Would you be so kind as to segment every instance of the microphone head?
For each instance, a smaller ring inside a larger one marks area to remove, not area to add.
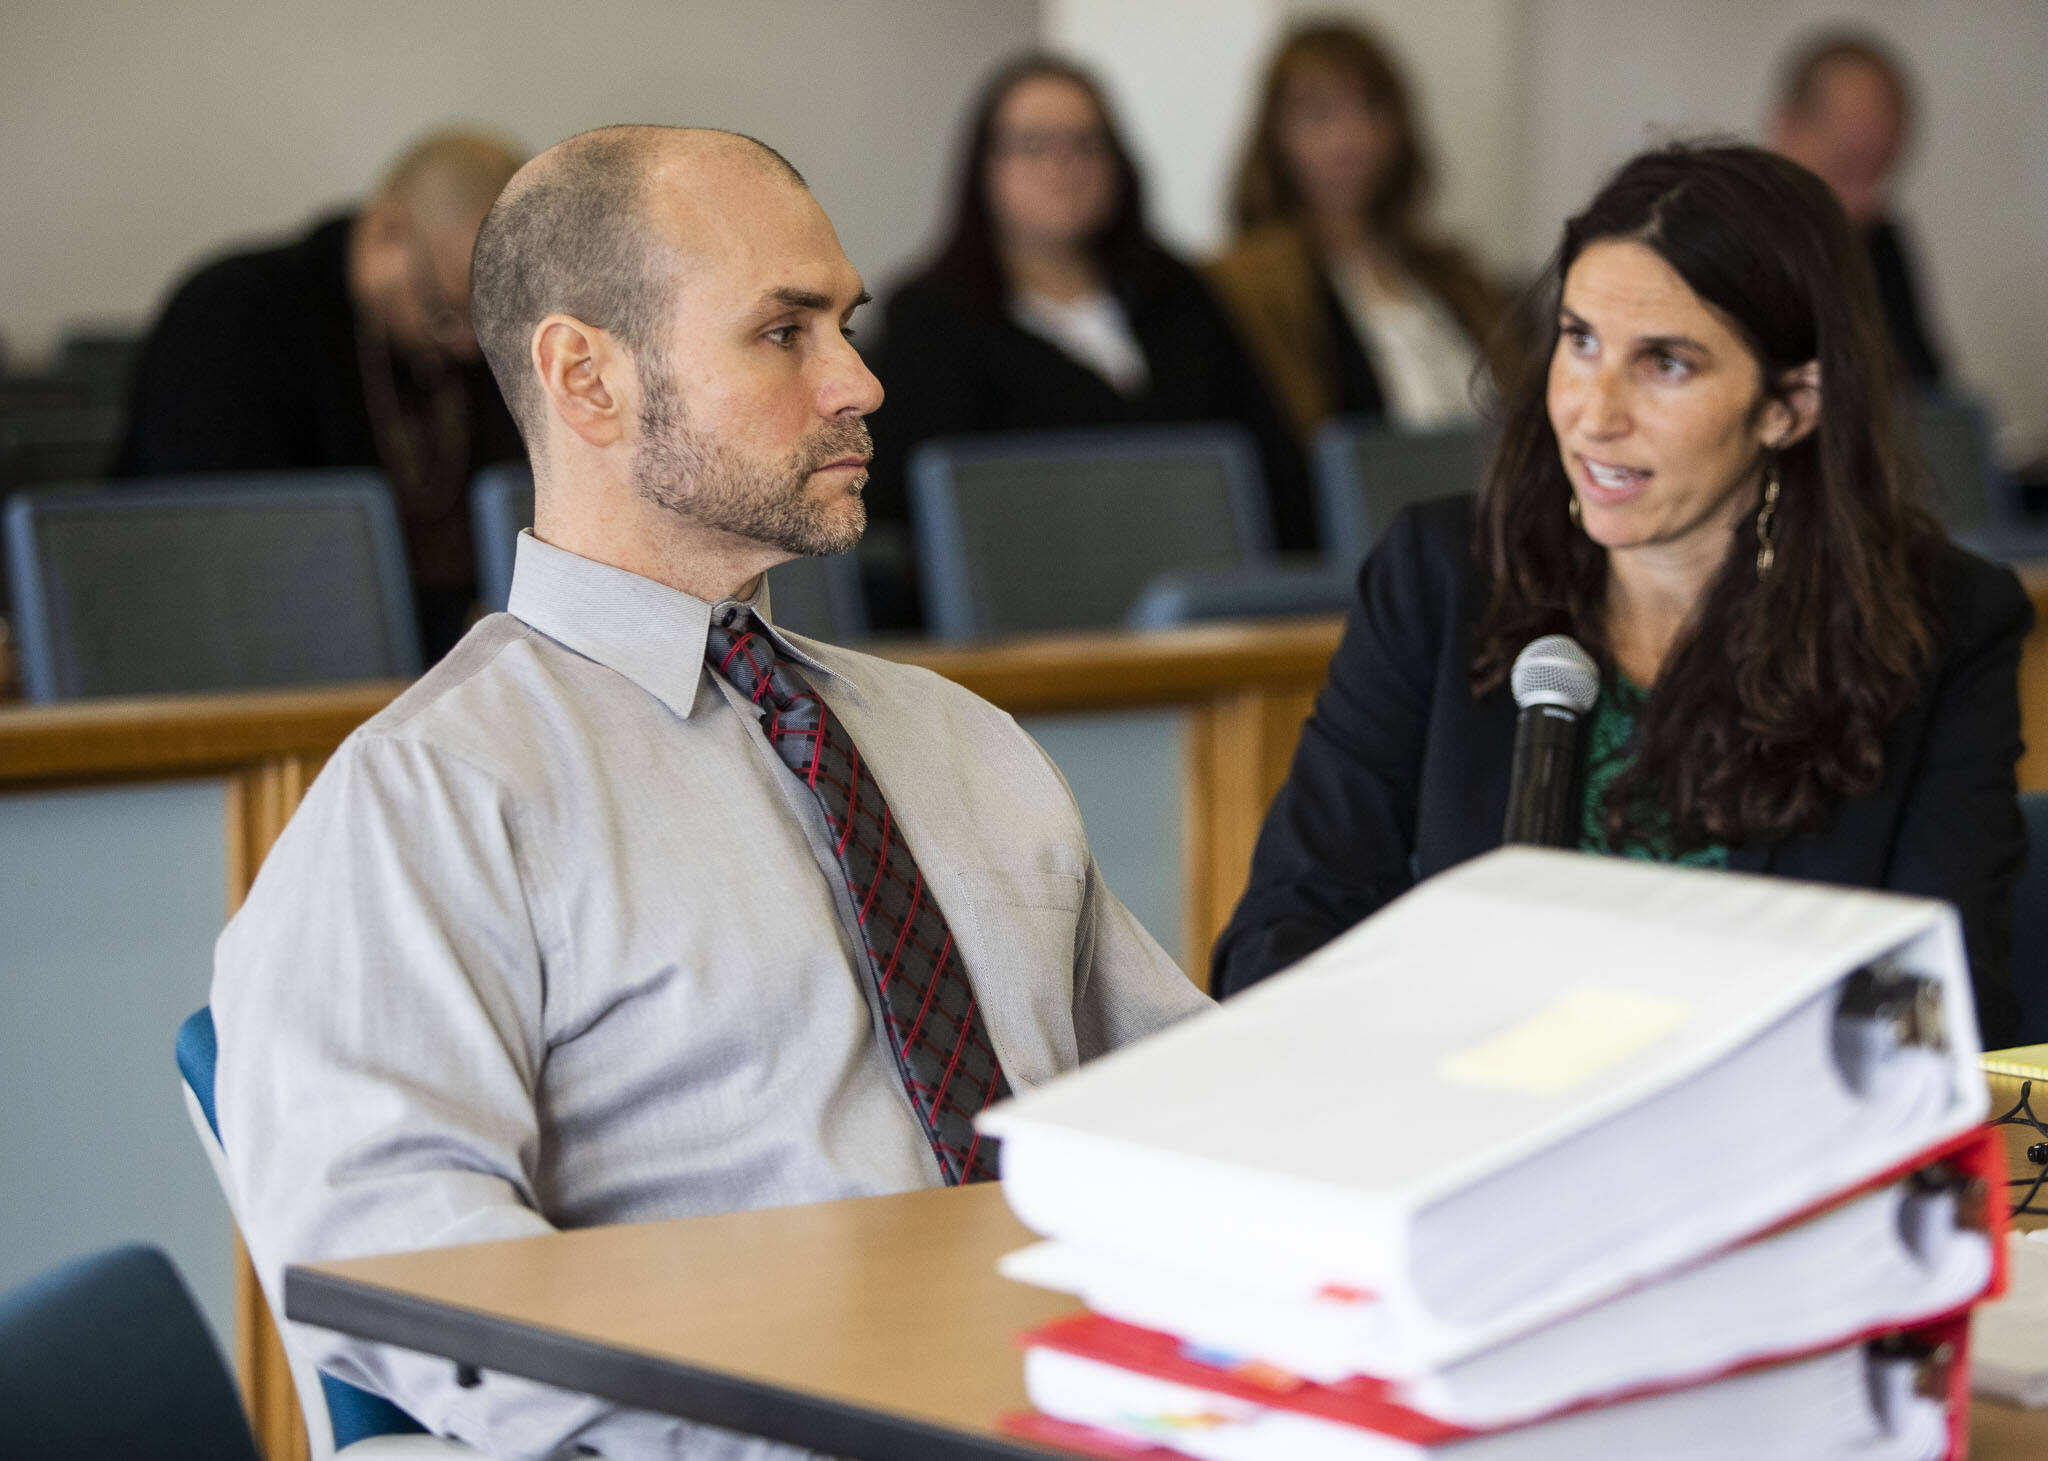
[[[1600,670],[1586,650],[1569,635],[1553,634],[1534,640],[1519,653],[1511,669],[1510,682],[1514,699],[1520,709],[1538,705],[1558,706],[1581,716],[1593,707],[1600,691]]]

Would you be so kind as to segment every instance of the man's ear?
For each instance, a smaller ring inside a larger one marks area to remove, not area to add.
[[[1773,450],[1785,450],[1812,433],[1818,425],[1821,406],[1821,379],[1817,359],[1794,368],[1781,376],[1767,411],[1763,444]]]
[[[608,332],[557,312],[539,321],[531,338],[531,359],[553,413],[577,436],[593,447],[609,447],[625,436],[626,424],[623,387],[633,368]]]

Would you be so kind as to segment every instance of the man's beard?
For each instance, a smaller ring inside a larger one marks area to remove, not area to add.
[[[639,421],[641,438],[633,463],[635,489],[644,498],[700,524],[799,556],[828,556],[852,550],[865,529],[865,507],[857,492],[868,480],[864,471],[847,486],[848,501],[814,502],[808,495],[808,478],[824,464],[849,455],[872,456],[872,439],[859,418],[830,421],[781,462],[765,464],[742,457],[729,443],[688,426],[684,406],[666,373],[649,371]]]

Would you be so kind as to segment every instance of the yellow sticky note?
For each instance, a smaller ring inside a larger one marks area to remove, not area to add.
[[[1446,1079],[1490,1090],[1529,1095],[1559,1095],[1570,1091],[1643,1050],[1683,1024],[1693,1012],[1690,1002],[1632,991],[1587,987],[1572,991],[1537,1014],[1496,1035],[1445,1058],[1440,1069]]]

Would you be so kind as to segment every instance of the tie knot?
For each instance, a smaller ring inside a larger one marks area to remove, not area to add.
[[[815,704],[815,695],[795,664],[782,657],[751,608],[731,601],[714,607],[706,643],[706,661],[710,668],[755,703],[786,713],[801,704]]]

